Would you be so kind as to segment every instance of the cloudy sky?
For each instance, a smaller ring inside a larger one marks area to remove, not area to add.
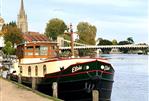
[[[71,22],[76,31],[76,27],[79,22],[84,21],[96,26],[97,28],[97,33],[96,37],[98,38],[102,38],[111,40],[116,39],[119,41],[121,40],[125,40],[129,37],[133,37],[134,41],[138,43],[148,42],[148,28],[149,28],[147,24],[149,23],[148,14],[148,0],[24,0],[24,4],[25,8],[28,18],[29,30],[32,31],[37,31],[43,33],[44,33],[45,28],[48,21],[49,20],[56,17],[62,19],[65,23],[69,25]],[[11,21],[16,21],[17,19],[17,15],[19,11],[20,7],[20,0],[1,0],[1,14],[5,21],[7,23]]]

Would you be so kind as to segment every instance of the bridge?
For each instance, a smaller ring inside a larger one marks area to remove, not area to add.
[[[100,52],[108,51],[115,52],[120,52],[121,48],[123,50],[127,49],[128,50],[132,53],[131,51],[134,50],[132,51],[137,53],[139,51],[146,51],[144,50],[149,49],[149,45],[143,45],[135,44],[121,45],[96,45],[98,44],[94,45],[88,45],[80,43],[74,42],[74,49],[77,50],[85,50],[92,49],[97,50],[97,54],[100,50]],[[58,40],[59,45],[59,49],[62,51],[66,51],[69,50],[67,51],[71,50],[71,46],[70,45],[71,41],[63,39],[64,38],[60,38],[59,42]]]
[[[81,49],[110,49],[117,48],[122,49],[120,48],[134,49],[145,49],[149,48],[149,46],[147,45],[139,45],[135,44],[132,44],[128,45],[90,45],[78,46],[74,46],[74,49],[78,50]],[[72,48],[69,46],[67,47],[61,47],[58,49],[63,50],[69,50]]]

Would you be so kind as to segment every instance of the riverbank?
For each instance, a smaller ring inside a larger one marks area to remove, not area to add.
[[[49,96],[45,95],[44,94],[37,91],[31,91],[33,90],[29,88],[20,84],[4,79],[0,77],[0,101],[63,101]]]

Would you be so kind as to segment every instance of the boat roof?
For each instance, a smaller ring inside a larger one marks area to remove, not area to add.
[[[28,43],[55,43],[55,44],[58,42],[52,41],[44,34],[40,34],[39,32],[25,32],[27,33],[23,33],[23,36],[24,42],[17,45],[17,46],[22,45]]]
[[[50,41],[48,37],[46,35],[42,34],[41,34],[38,32],[26,32],[28,33],[24,33],[23,36],[24,40],[27,42],[40,41]]]

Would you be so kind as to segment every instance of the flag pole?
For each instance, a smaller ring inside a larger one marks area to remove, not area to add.
[[[71,53],[72,59],[74,56],[74,48],[73,35],[73,31],[72,24],[70,24],[70,28],[71,40]]]

